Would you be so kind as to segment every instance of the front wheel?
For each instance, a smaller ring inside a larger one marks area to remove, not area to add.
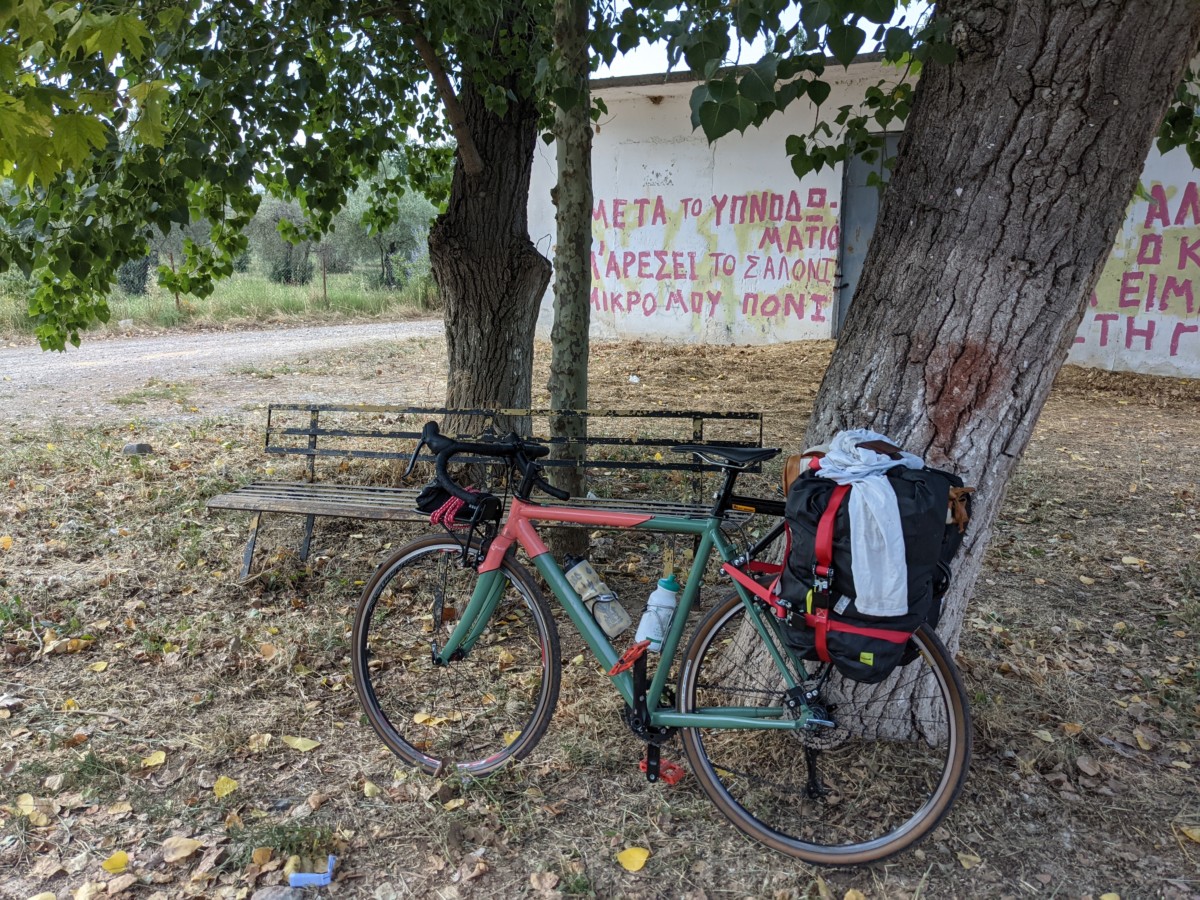
[[[559,637],[549,608],[529,573],[509,558],[498,571],[500,596],[492,614],[469,653],[444,665],[434,664],[433,645],[444,646],[464,611],[477,582],[478,546],[469,546],[467,567],[462,566],[462,545],[446,535],[431,535],[408,544],[383,562],[365,588],[355,615],[352,636],[352,666],[357,693],[370,724],[393,753],[431,775],[454,770],[474,776],[490,773],[510,760],[526,757],[545,732],[557,701],[560,679]]]
[[[807,663],[806,686],[820,687],[819,703],[833,724],[799,731],[692,728],[683,730],[683,746],[702,788],[735,827],[769,847],[811,863],[842,866],[872,863],[903,851],[928,835],[948,812],[965,780],[971,746],[970,721],[960,678],[937,634],[923,626],[911,638],[918,654],[882,684],[868,685],[841,679],[817,663]],[[741,600],[735,596],[704,618],[687,649],[679,685],[680,712],[719,707],[782,707],[784,684]],[[778,630],[764,620],[775,646],[782,652]]]

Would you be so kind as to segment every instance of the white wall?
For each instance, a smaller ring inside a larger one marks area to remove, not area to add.
[[[610,113],[600,122],[593,149],[594,182],[592,331],[593,337],[748,344],[831,337],[839,236],[840,167],[796,179],[784,150],[787,135],[816,114],[811,104],[797,102],[787,117],[774,117],[761,128],[727,136],[712,145],[690,127],[690,84],[612,88],[601,92]],[[555,181],[554,147],[543,145],[534,164],[529,229],[541,252],[552,255],[555,229],[549,193]],[[876,64],[864,64],[842,78],[825,104],[829,110],[862,97],[863,83],[875,83],[881,75]],[[545,297],[538,334],[549,335],[553,289]]]
[[[751,344],[822,338],[832,336],[842,184],[841,167],[796,179],[784,151],[787,134],[810,129],[817,110],[805,101],[743,135],[731,134],[712,145],[690,127],[690,83],[611,87],[600,92],[609,108],[594,137],[594,178],[592,333],[595,338]],[[1152,150],[1141,181],[1150,198],[1135,199],[1081,326],[1070,360],[1088,366],[1200,378],[1200,178],[1181,149],[1163,156]],[[530,205],[530,232],[542,252],[552,258],[555,230],[550,191],[556,179],[553,147],[542,144],[535,160]],[[825,111],[861,100],[863,88],[890,74],[876,63],[861,63],[844,72],[832,69],[825,76],[835,85]],[[552,286],[544,298],[537,333],[547,338],[552,322]]]
[[[1099,368],[1200,378],[1200,191],[1199,176],[1182,148],[1162,155],[1152,148],[1140,181],[1145,196],[1135,197],[1087,309],[1069,359],[1079,364]]]

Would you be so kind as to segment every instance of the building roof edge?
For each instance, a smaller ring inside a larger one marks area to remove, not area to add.
[[[648,87],[688,83],[697,83],[701,80],[687,69],[671,72],[601,78],[591,78],[589,83],[592,90],[614,88]],[[848,68],[863,64],[874,64],[884,61],[884,54],[876,52],[857,55]],[[724,73],[731,73],[748,70],[749,66],[731,66],[719,70]],[[841,64],[832,57],[826,57],[827,66],[836,66]]]

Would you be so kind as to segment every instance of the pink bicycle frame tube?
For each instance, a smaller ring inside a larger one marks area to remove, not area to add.
[[[513,498],[508,516],[492,543],[486,558],[479,569],[480,573],[498,569],[507,551],[515,542],[532,558],[549,551],[533,524],[538,521],[559,522],[599,527],[632,528],[645,523],[654,517],[648,514],[630,513],[599,509],[585,509],[557,506],[542,506]]]

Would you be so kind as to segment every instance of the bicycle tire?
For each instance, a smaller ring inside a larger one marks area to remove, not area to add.
[[[561,672],[559,638],[549,607],[529,572],[510,558],[500,568],[505,584],[497,607],[470,653],[445,665],[433,665],[433,641],[443,644],[457,623],[479,576],[474,568],[479,546],[470,545],[470,567],[462,567],[462,546],[448,535],[430,535],[403,546],[382,563],[365,587],[355,615],[352,633],[352,665],[356,690],[368,722],[394,755],[428,774],[442,775],[454,769],[463,775],[482,776],[528,754],[546,731],[558,698]],[[441,622],[434,622],[441,597]]]
[[[941,640],[924,625],[912,637],[920,653],[881,686],[841,682],[843,695],[829,710],[838,727],[804,732],[687,728],[682,732],[684,750],[703,790],[729,820],[745,834],[782,853],[818,865],[845,866],[872,863],[906,850],[933,831],[952,806],[965,781],[971,750],[970,718],[961,680]],[[713,609],[699,625],[685,653],[678,688],[678,708],[682,713],[713,706],[783,704],[782,680],[768,656],[765,665],[747,665],[762,648],[762,636],[745,620],[746,606],[735,596]],[[816,769],[830,795],[818,799],[809,793],[808,750],[816,750]],[[913,684],[917,703],[906,711],[888,707],[887,696],[898,697]],[[836,672],[828,684],[837,685]]]

